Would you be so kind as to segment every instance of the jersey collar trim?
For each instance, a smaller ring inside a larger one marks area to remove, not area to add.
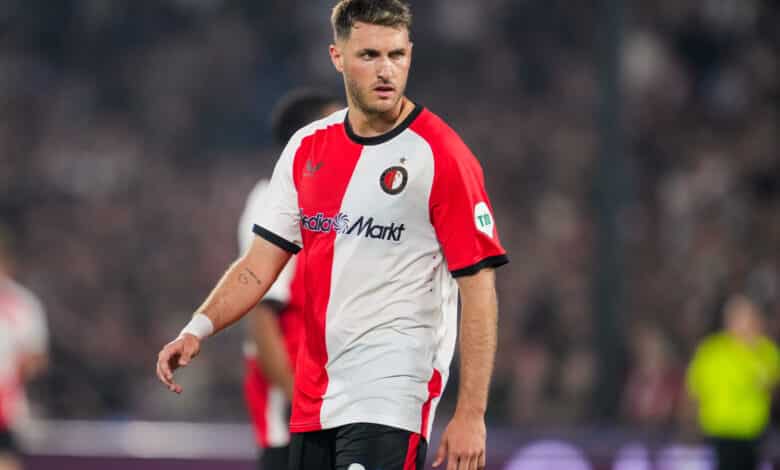
[[[376,145],[384,143],[396,137],[406,130],[412,123],[423,111],[424,107],[418,104],[416,104],[412,112],[397,126],[386,133],[378,136],[368,137],[359,136],[352,129],[348,119],[348,113],[346,113],[344,120],[344,127],[349,138],[353,141],[361,145]]]

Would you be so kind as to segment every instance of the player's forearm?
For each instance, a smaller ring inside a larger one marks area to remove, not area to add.
[[[291,253],[260,237],[256,237],[247,253],[232,264],[182,332],[201,338],[208,336],[235,323],[252,308],[267,291],[291,256]]]
[[[492,270],[484,270],[474,276],[458,279],[461,288],[462,308],[460,331],[460,379],[456,412],[483,415],[486,411],[489,387],[493,369],[497,339],[497,299],[494,284],[494,274]]]
[[[259,300],[263,296],[270,285],[270,282],[264,282],[247,264],[245,258],[241,258],[232,264],[197,311],[207,316],[213,325],[215,333],[233,324],[246,314]]]
[[[293,387],[293,375],[291,366],[287,355],[287,351],[277,317],[277,313],[270,307],[262,303],[252,312],[252,326],[253,338],[257,346],[257,361],[266,378],[272,383],[282,388],[287,396],[291,399]]]

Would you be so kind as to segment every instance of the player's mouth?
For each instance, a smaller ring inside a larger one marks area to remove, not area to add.
[[[390,98],[395,92],[395,87],[391,85],[379,85],[374,87],[374,91],[380,98],[385,99]]]

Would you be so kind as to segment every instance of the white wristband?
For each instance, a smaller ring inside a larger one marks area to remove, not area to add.
[[[201,313],[196,313],[187,325],[183,328],[178,337],[180,337],[185,334],[192,334],[201,340],[211,335],[214,331],[214,326],[209,317]]]

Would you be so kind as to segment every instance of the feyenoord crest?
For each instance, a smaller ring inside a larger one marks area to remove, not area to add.
[[[407,183],[408,178],[408,174],[406,169],[400,166],[394,166],[385,170],[380,177],[380,185],[384,192],[391,195],[396,195],[403,191]]]

